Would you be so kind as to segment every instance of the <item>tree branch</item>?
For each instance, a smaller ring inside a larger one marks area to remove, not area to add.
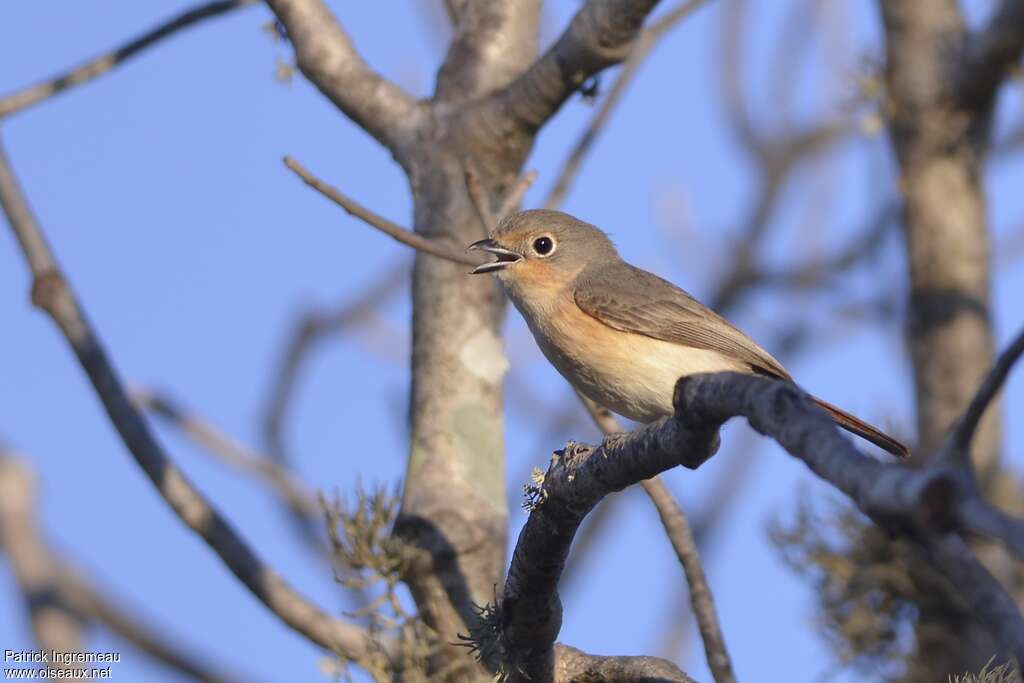
[[[292,512],[309,522],[323,520],[323,510],[315,496],[307,486],[279,463],[267,457],[253,453],[205,419],[184,409],[175,401],[165,394],[143,389],[133,389],[130,398],[140,410],[148,411],[165,421],[212,455],[238,470],[262,481],[279,497]]]
[[[640,482],[642,486],[654,505],[686,575],[692,608],[697,621],[709,667],[716,683],[735,683],[736,679],[718,619],[709,585],[701,564],[696,541],[687,518],[659,476]]]
[[[717,683],[735,683],[736,679],[717,615],[711,591],[701,563],[696,541],[686,516],[660,477],[656,476],[642,480],[640,484],[658,512],[661,522],[686,576],[691,606],[697,622],[709,667]],[[607,437],[624,431],[613,414],[577,392],[582,403],[597,425]]]
[[[562,204],[588,153],[641,66],[662,37],[703,4],[707,0],[686,0],[642,31],[614,82],[563,164],[546,198],[541,204],[545,209],[556,209]]]
[[[1003,351],[986,377],[952,432],[949,445],[953,452],[969,459],[971,441],[986,410],[1000,390],[1013,366],[1024,353],[1024,330],[1022,330],[1008,348]]]
[[[54,257],[23,195],[4,152],[0,146],[0,202],[33,274],[32,302],[47,312],[63,333],[89,378],[112,423],[133,457],[174,512],[213,549],[231,571],[261,602],[290,627],[319,645],[352,660],[366,659],[373,646],[362,629],[331,617],[310,603],[261,560],[220,513],[202,495],[173,463],[153,436],[148,425],[132,404],[98,337],[88,322],[67,281],[58,268]]]
[[[409,264],[401,263],[387,267],[374,282],[351,300],[330,311],[308,311],[295,323],[276,370],[261,419],[264,447],[269,458],[286,466],[290,459],[284,440],[284,422],[295,394],[301,368],[311,350],[327,335],[343,333],[355,325],[368,320],[375,309],[390,299],[408,283]]]
[[[65,651],[78,651],[78,644],[61,636],[62,623],[84,625],[80,621],[91,619],[106,626],[123,639],[166,666],[194,679],[208,683],[227,683],[236,679],[220,673],[172,643],[145,623],[140,622],[109,597],[104,595],[47,545],[36,527],[34,494],[35,484],[32,471],[15,458],[0,452],[0,544],[10,556],[17,580],[25,594],[39,645],[44,648]]]
[[[507,578],[501,612],[503,628],[500,635],[506,671],[520,671],[524,676],[545,678],[553,665],[552,647],[562,621],[557,585],[572,538],[582,519],[603,496],[678,465],[695,467],[715,452],[719,426],[734,416],[745,416],[755,430],[769,436],[818,475],[847,495],[867,515],[887,528],[919,541],[937,560],[937,565],[1018,662],[1024,661],[1024,621],[1003,589],[966,549],[958,550],[949,538],[966,506],[986,506],[962,470],[936,465],[914,470],[868,459],[840,434],[827,416],[797,386],[747,374],[722,373],[685,377],[678,382],[674,398],[675,414],[626,434],[610,434],[597,448],[572,442],[554,455],[548,470],[527,493],[530,516],[519,537]],[[1016,535],[1024,524],[1007,519]]]
[[[218,0],[198,5],[157,26],[143,34],[112,50],[97,56],[69,70],[38,83],[0,98],[0,118],[30,107],[75,86],[91,81],[109,71],[165,38],[204,20],[222,15],[244,6],[254,4],[256,0]]]
[[[456,32],[437,75],[434,100],[447,103],[460,102],[481,97],[505,86],[528,66],[536,54],[541,0],[464,0],[457,9],[449,3],[448,8]]]
[[[958,81],[961,98],[979,108],[988,108],[999,86],[1004,82],[1011,71],[1019,63],[1024,52],[1024,4],[1018,0],[1003,0],[985,27],[969,37],[965,55]]]
[[[283,160],[285,165],[297,175],[308,185],[338,205],[351,215],[402,243],[424,253],[465,265],[474,266],[480,265],[482,261],[461,248],[443,242],[436,238],[427,237],[399,225],[371,211],[344,195],[335,188],[321,181],[292,158],[286,156]]]
[[[505,121],[531,134],[539,129],[586,80],[600,71],[627,58],[647,16],[657,4],[658,0],[588,0],[574,17],[569,26],[552,47],[524,73],[504,89],[487,98],[483,103],[484,110],[497,121]]]
[[[398,156],[402,142],[417,125],[424,110],[401,89],[372,70],[357,53],[352,41],[322,0],[265,0],[268,6],[285,28],[289,39],[295,50],[297,66],[313,85],[353,121]]]
[[[554,680],[558,683],[593,683],[597,681],[604,683],[696,683],[696,681],[681,671],[672,662],[654,657],[634,656],[622,656],[610,657],[590,655],[571,647],[558,643],[555,648]]]

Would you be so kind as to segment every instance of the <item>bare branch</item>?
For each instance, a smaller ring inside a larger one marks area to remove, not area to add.
[[[552,47],[523,74],[504,89],[487,98],[482,105],[489,115],[500,121],[506,121],[529,133],[538,130],[586,80],[603,69],[627,58],[647,16],[659,0],[588,0],[574,17],[569,26]]]
[[[519,537],[509,570],[500,609],[502,627],[500,635],[503,670],[514,676],[521,675],[524,680],[551,680],[554,663],[554,645],[561,623],[561,607],[557,587],[572,540],[584,517],[602,497],[679,464],[695,466],[710,456],[718,445],[717,426],[699,425],[695,431],[681,420],[666,418],[630,433],[608,436],[599,448],[572,443],[554,455],[547,471],[527,496],[531,513]]]
[[[474,266],[480,265],[481,260],[468,253],[462,248],[458,248],[434,238],[426,237],[399,225],[373,212],[347,197],[335,188],[322,182],[291,157],[284,157],[284,164],[304,181],[308,185],[338,205],[350,214],[404,244],[424,253],[465,265]]]
[[[244,6],[254,4],[256,0],[217,0],[198,5],[155,27],[115,49],[93,58],[67,71],[36,84],[10,94],[0,97],[0,118],[4,117],[39,103],[68,89],[95,79],[160,41],[203,20],[219,16]]]
[[[42,649],[72,652],[81,650],[85,624],[83,617],[65,599],[60,589],[58,573],[37,533],[33,517],[35,481],[31,471],[12,456],[0,452],[0,547],[6,551],[18,587],[24,598],[35,641]],[[52,668],[63,668],[58,664],[54,663]]]
[[[265,0],[287,32],[288,38],[295,50],[297,66],[313,85],[354,122],[398,155],[400,144],[417,125],[424,110],[398,87],[372,70],[357,53],[349,37],[322,0]]]
[[[104,595],[60,557],[45,543],[35,521],[35,484],[31,470],[15,458],[0,452],[0,544],[10,556],[17,580],[25,593],[40,647],[74,652],[79,649],[77,639],[63,635],[65,626],[77,630],[87,618],[102,623],[122,638],[161,663],[189,677],[209,683],[226,683],[235,679],[220,673],[167,640],[146,624],[137,620],[108,596]]]
[[[746,16],[747,4],[745,0],[725,3],[718,63],[720,68],[719,79],[723,89],[722,93],[730,126],[742,147],[755,159],[763,159],[766,153],[761,133],[756,129],[747,106],[743,88],[745,81],[745,47],[748,43],[745,31],[747,21]]]
[[[1002,0],[985,28],[969,37],[966,55],[959,76],[959,85],[961,96],[979,108],[987,108],[999,87],[1015,66],[1019,65],[1024,49],[1024,4],[1016,0]]]
[[[784,136],[778,141],[766,142],[758,141],[755,154],[761,173],[761,181],[757,196],[742,223],[742,235],[737,238],[730,270],[721,278],[709,299],[711,308],[722,311],[733,305],[755,284],[759,284],[760,271],[756,264],[756,257],[770,230],[772,216],[789,179],[800,163],[808,161],[837,143],[848,130],[848,124],[842,121],[830,121],[815,126],[804,131]]]
[[[1024,352],[1024,329],[1017,337],[1000,355],[989,373],[984,379],[970,404],[952,432],[949,443],[952,453],[963,458],[969,459],[971,441],[986,410],[1004,384],[1011,369]]]
[[[464,164],[464,174],[466,187],[475,211],[485,234],[490,233],[495,226],[495,216],[488,197],[482,186],[478,172],[471,162],[467,161]]]
[[[542,206],[548,209],[556,209],[562,204],[588,153],[641,66],[662,37],[703,4],[707,0],[686,0],[645,29],[639,37],[611,87],[563,164]]]
[[[461,102],[482,97],[506,85],[525,70],[534,58],[537,50],[538,28],[541,0],[463,0],[457,8],[448,2],[448,7],[455,33],[436,78],[435,101],[449,103]]]
[[[520,177],[516,184],[511,188],[502,202],[496,215],[499,220],[504,218],[518,209],[526,193],[537,178],[537,171],[530,171]]]
[[[1015,600],[975,556],[962,538],[955,535],[929,538],[924,544],[925,549],[935,566],[941,571],[979,619],[1016,660],[1019,667],[1024,659],[1024,622]]]
[[[561,608],[557,588],[571,541],[584,518],[605,494],[624,488],[611,482],[615,476],[604,470],[598,476],[611,488],[593,498],[580,499],[566,492],[554,484],[553,473],[557,463],[589,456],[574,451],[571,443],[561,457],[557,454],[541,485],[534,489],[538,497],[531,501],[531,511],[513,556],[501,609],[506,625],[502,650],[508,658],[503,665],[507,672],[520,672],[525,678],[544,677],[554,655],[552,649],[561,619]],[[663,482],[656,478],[641,482],[659,514],[691,585],[691,597],[716,681],[735,681],[711,596],[685,517]],[[584,405],[602,430],[607,433],[599,459],[629,457],[629,445],[625,453],[615,451],[618,441],[628,441],[646,429],[625,435],[612,415],[581,395]],[[717,429],[701,436],[708,439],[707,447],[697,446],[689,463],[693,467],[711,455],[718,446]],[[668,439],[652,447],[667,453],[672,451],[671,440],[681,436],[671,432],[672,424],[669,420],[670,430],[665,434],[639,438]],[[530,537],[536,533],[549,533],[551,544],[543,549],[530,547]],[[593,480],[578,480],[574,469],[562,483],[586,490]],[[513,625],[519,614],[523,623]],[[567,500],[552,500],[566,494]],[[681,446],[677,453],[687,452]]]
[[[677,383],[674,401],[676,415],[644,426],[629,434],[610,434],[597,448],[573,442],[554,456],[546,474],[536,476],[536,485],[528,488],[529,518],[520,536],[506,582],[502,613],[502,647],[507,669],[543,677],[552,664],[551,647],[559,629],[561,610],[556,588],[572,538],[581,520],[600,498],[677,465],[696,467],[715,451],[719,426],[732,417],[745,416],[755,430],[768,435],[817,474],[844,493],[866,514],[886,528],[916,540],[932,554],[937,566],[999,640],[1019,661],[1024,661],[1024,620],[1008,595],[950,531],[971,531],[962,520],[973,517],[986,505],[972,484],[974,480],[966,470],[935,465],[920,470],[870,460],[857,451],[797,386],[751,375],[722,373],[684,377]],[[989,523],[985,531],[1018,549],[1024,536],[1024,520],[1013,520],[1003,514],[997,524]]]
[[[376,308],[392,297],[407,283],[409,266],[403,262],[385,269],[373,283],[350,301],[342,304],[337,310],[326,312],[311,312],[304,315],[295,325],[275,373],[262,418],[264,447],[269,458],[285,466],[290,461],[284,441],[284,421],[295,392],[300,370],[308,354],[326,335],[342,333],[359,323],[366,320]]]
[[[696,542],[688,520],[660,477],[655,477],[641,482],[657,511],[686,574],[692,607],[699,627],[709,667],[716,683],[735,683],[736,679],[719,623],[709,585],[701,564]]]
[[[558,683],[591,683],[598,681],[605,683],[696,683],[696,681],[681,671],[669,661],[653,657],[633,656],[619,656],[611,657],[590,655],[571,647],[558,643],[555,648],[554,681]]]
[[[4,152],[0,147],[0,203],[20,244],[33,275],[32,298],[34,304],[48,313],[61,330],[89,378],[110,419],[131,454],[175,513],[213,549],[232,572],[254,595],[289,626],[320,646],[353,660],[365,657],[371,645],[362,629],[329,616],[300,595],[257,556],[223,516],[202,495],[173,463],[153,436],[148,425],[132,404],[99,339],[86,319],[67,281],[58,268],[53,255],[22,193]]]
[[[711,591],[701,564],[695,539],[686,516],[659,476],[639,482],[657,510],[663,526],[686,576],[692,609],[697,621],[709,667],[717,683],[735,683],[736,679],[718,619]],[[588,413],[606,436],[617,434],[623,431],[613,414],[577,392]]]
[[[208,452],[229,465],[264,482],[296,514],[309,521],[322,519],[322,509],[315,496],[306,485],[278,462],[250,451],[205,419],[180,407],[178,403],[165,394],[143,389],[134,389],[131,393],[131,399],[140,409],[149,411],[179,430]]]

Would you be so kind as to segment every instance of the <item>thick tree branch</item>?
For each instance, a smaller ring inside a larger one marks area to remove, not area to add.
[[[588,0],[574,17],[569,26],[552,47],[523,74],[504,89],[487,98],[483,104],[485,110],[498,121],[505,121],[531,134],[540,128],[585,81],[602,70],[627,58],[647,16],[657,4],[658,0]]]
[[[232,572],[253,594],[288,625],[320,646],[353,660],[366,659],[372,647],[366,633],[353,625],[332,618],[300,595],[258,557],[222,515],[202,495],[173,463],[153,436],[148,425],[131,402],[98,337],[87,320],[67,281],[58,268],[54,257],[23,195],[4,152],[0,147],[0,202],[33,274],[32,302],[47,312],[63,333],[93,385],[111,421],[133,457],[174,512],[213,549]]]
[[[560,683],[696,683],[696,681],[681,671],[669,661],[655,657],[633,656],[594,656],[562,644],[555,644],[554,682]]]
[[[482,261],[462,248],[444,242],[437,238],[426,237],[399,225],[371,211],[344,195],[335,188],[321,181],[291,157],[284,157],[284,164],[304,181],[308,185],[338,205],[351,215],[402,243],[424,253],[446,259],[453,262],[471,266],[478,266]]]
[[[353,121],[398,156],[401,144],[416,126],[424,111],[414,100],[397,86],[373,71],[358,54],[350,38],[322,0],[265,0],[287,32],[288,38],[295,50],[297,66],[313,85]]]
[[[695,467],[712,455],[718,444],[717,425],[702,424],[691,430],[691,424],[672,418],[666,418],[630,433],[608,436],[599,448],[572,443],[554,455],[547,472],[531,492],[530,515],[520,534],[508,573],[500,609],[502,625],[500,650],[503,654],[502,669],[513,676],[521,676],[523,680],[544,681],[552,680],[555,661],[554,644],[561,626],[561,606],[557,587],[573,537],[584,517],[603,496],[681,464]]]
[[[219,0],[198,5],[159,25],[115,49],[93,58],[65,72],[33,85],[0,98],[0,118],[27,108],[75,86],[91,81],[109,71],[165,38],[204,20],[222,15],[246,5],[255,4],[256,0]]]
[[[691,607],[697,622],[709,667],[717,683],[735,683],[735,677],[715,607],[711,591],[701,563],[695,538],[685,514],[660,477],[656,476],[639,482],[658,512],[661,522],[686,576]],[[597,425],[606,436],[623,433],[621,425],[611,412],[578,393],[580,400]]]
[[[969,38],[963,65],[959,72],[958,84],[962,99],[979,109],[987,109],[1000,85],[1004,82],[1013,68],[1019,65],[1024,49],[1024,4],[1018,0],[1002,0],[986,26],[980,31]]]
[[[885,77],[887,126],[900,170],[900,187],[910,286],[907,333],[915,380],[919,453],[936,454],[947,431],[964,410],[995,355],[990,316],[991,249],[981,177],[981,166],[988,140],[991,107],[972,105],[957,95],[957,68],[961,63],[967,34],[957,1],[937,0],[926,5],[910,0],[888,0],[879,3],[885,29],[886,49]],[[999,460],[1000,422],[993,410],[983,421],[975,441],[974,456],[981,475],[988,478]],[[977,661],[956,663],[954,670],[980,667]]]
[[[533,59],[537,50],[538,24],[541,0],[465,0],[457,8],[447,4],[456,31],[438,75],[434,100],[450,103],[481,97],[505,86],[522,72]]]
[[[1024,621],[1005,592],[969,552],[956,551],[944,537],[957,529],[964,510],[985,505],[964,470],[936,465],[923,469],[912,469],[868,459],[841,436],[828,417],[796,386],[750,375],[722,373],[682,378],[676,387],[675,416],[642,427],[629,434],[612,434],[597,447],[573,443],[554,455],[548,470],[529,491],[530,516],[520,535],[507,578],[502,606],[501,650],[507,671],[517,671],[546,680],[553,662],[552,647],[561,623],[561,607],[556,588],[572,538],[582,519],[603,496],[678,465],[694,467],[715,452],[719,426],[734,416],[745,416],[755,430],[775,439],[788,452],[849,497],[865,514],[890,529],[921,541],[954,586],[960,587],[965,577],[974,577],[963,594],[982,622],[990,625],[996,638],[1020,661],[1024,661]],[[1024,524],[1005,519],[1015,533]]]

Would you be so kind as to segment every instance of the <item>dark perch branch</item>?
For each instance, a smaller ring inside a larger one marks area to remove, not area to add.
[[[507,672],[519,672],[536,680],[549,680],[554,656],[552,648],[561,624],[561,607],[556,588],[573,535],[584,517],[603,496],[678,465],[696,467],[715,451],[719,426],[734,416],[745,416],[755,430],[776,440],[783,448],[853,500],[862,511],[882,525],[919,541],[934,557],[939,568],[1018,661],[1024,661],[1024,620],[1002,588],[973,556],[950,539],[961,509],[986,505],[975,490],[965,486],[962,472],[945,468],[912,469],[871,460],[856,450],[801,390],[794,386],[751,375],[723,373],[682,378],[676,387],[676,415],[642,427],[629,434],[612,434],[598,448],[574,443],[556,453],[546,474],[530,492],[531,514],[520,535],[505,586],[500,647]],[[1013,532],[1019,534],[1022,522],[1015,522]]]
[[[399,225],[373,212],[347,197],[335,188],[321,181],[290,156],[283,159],[284,164],[308,185],[358,219],[388,235],[397,241],[422,252],[468,266],[475,266],[481,263],[480,259],[469,254],[464,248],[451,245],[422,235]]]
[[[306,600],[259,558],[222,515],[202,495],[173,463],[153,436],[148,425],[130,400],[99,339],[88,322],[67,281],[58,268],[54,257],[23,195],[4,152],[0,147],[0,202],[33,275],[32,302],[47,312],[63,333],[93,385],[97,395],[130,453],[174,512],[213,549],[231,571],[261,602],[290,627],[322,647],[353,660],[365,658],[371,646],[365,631],[353,625],[334,619]]]
[[[697,622],[708,665],[717,683],[735,683],[736,679],[718,618],[711,591],[701,563],[696,541],[687,517],[660,477],[641,480],[640,484],[658,512],[661,522],[686,576],[691,607]],[[624,430],[611,412],[578,393],[580,400],[597,425],[606,436],[621,434]]]
[[[415,101],[398,87],[372,70],[359,56],[350,38],[322,0],[265,0],[268,6],[283,26],[295,51],[297,66],[310,82],[349,118],[397,155],[424,112]]]
[[[102,54],[56,76],[0,98],[0,118],[29,107],[73,87],[90,81],[120,65],[154,44],[201,21],[221,15],[246,5],[255,4],[256,0],[219,0],[198,5],[157,26],[138,37],[113,50]]]
[[[713,454],[718,444],[717,425],[706,424],[695,425],[672,418],[666,418],[627,434],[611,435],[597,448],[572,443],[554,455],[542,484],[532,490],[531,513],[519,537],[507,577],[501,608],[502,617],[501,650],[504,654],[503,671],[535,681],[551,680],[554,663],[554,643],[561,625],[561,607],[557,587],[573,537],[584,517],[603,496],[654,476],[681,463],[694,468]]]

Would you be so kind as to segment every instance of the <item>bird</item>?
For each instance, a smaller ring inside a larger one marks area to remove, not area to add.
[[[636,422],[645,423],[674,414],[673,393],[678,378],[694,374],[729,371],[757,375],[796,384],[782,364],[727,320],[672,283],[623,260],[608,235],[597,227],[559,211],[536,209],[512,213],[502,219],[487,238],[473,242],[466,248],[485,252],[495,257],[470,271],[473,275],[493,273],[524,319],[544,356],[572,386],[595,403]],[[840,427],[901,458],[910,454],[903,443],[838,407],[812,396],[812,400]]]

